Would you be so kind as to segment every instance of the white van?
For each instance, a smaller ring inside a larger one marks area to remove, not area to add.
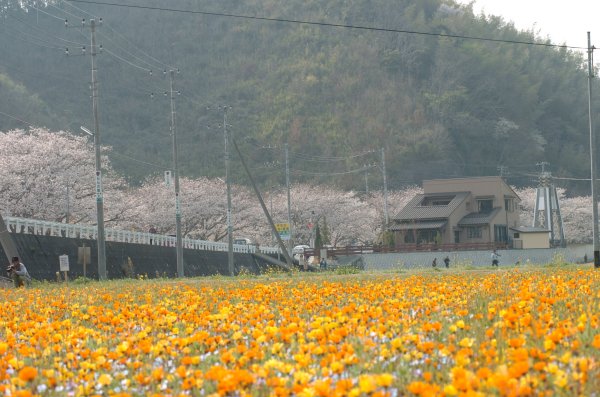
[[[233,244],[238,245],[252,245],[253,243],[251,239],[247,238],[236,238],[235,240],[234,238]]]
[[[310,246],[306,245],[298,245],[292,248],[292,254],[303,254],[306,249],[310,249]]]

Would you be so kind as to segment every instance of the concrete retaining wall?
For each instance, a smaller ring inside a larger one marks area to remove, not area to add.
[[[68,277],[73,278],[83,276],[83,266],[77,263],[78,247],[85,245],[91,248],[91,263],[87,267],[86,276],[90,278],[97,278],[97,247],[95,241],[39,235],[11,234],[23,262],[34,279],[43,280],[56,280],[56,271],[59,271],[59,256],[65,254],[69,256],[70,271]],[[106,242],[107,273],[109,278],[133,277],[144,274],[150,277],[173,277],[177,275],[176,256],[176,251],[174,247],[166,247],[137,244]],[[227,252],[183,249],[184,265],[185,276],[204,276],[220,274],[227,275]],[[250,254],[244,253],[233,253],[237,271],[243,270],[252,273],[258,273],[263,264]],[[0,270],[3,274],[8,264],[5,253],[0,245]],[[130,258],[132,266],[128,266]]]
[[[396,253],[390,254],[364,254],[363,256],[366,270],[379,270],[403,268],[431,267],[433,259],[437,258],[438,267],[444,267],[443,259],[448,255],[451,261],[450,267],[456,264],[486,267],[491,265],[491,251],[454,251],[450,252],[436,251],[431,252]],[[521,263],[544,264],[552,262],[556,255],[560,255],[568,262],[583,262],[585,254],[589,262],[593,260],[593,246],[588,244],[583,246],[574,246],[565,248],[545,249],[507,250],[496,251],[500,254],[500,266],[516,265],[517,261]]]

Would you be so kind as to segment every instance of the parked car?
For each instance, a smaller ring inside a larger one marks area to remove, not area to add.
[[[303,254],[306,249],[310,249],[310,246],[306,245],[298,245],[292,248],[292,254]]]
[[[251,239],[247,238],[236,238],[238,239],[234,239],[233,244],[240,245],[252,245],[253,243]]]

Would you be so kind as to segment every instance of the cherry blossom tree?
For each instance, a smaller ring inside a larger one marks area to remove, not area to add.
[[[180,196],[182,219],[182,233],[184,237],[206,240],[219,241],[227,236],[226,211],[227,207],[225,183],[219,179],[200,178],[196,179],[180,178]],[[163,180],[158,178],[154,178],[147,181],[140,187],[129,192],[127,200],[135,215],[132,219],[128,219],[121,223],[122,227],[146,231],[153,225],[160,234],[175,234],[175,199],[173,186],[167,186]],[[232,189],[232,226],[235,234],[247,232],[256,221],[257,211],[249,191],[245,187],[234,185]]]
[[[96,216],[95,203],[95,158],[93,145],[84,137],[76,136],[64,131],[51,132],[43,128],[33,128],[29,130],[15,130],[4,133],[0,131],[0,179],[3,183],[0,187],[0,209],[7,215],[56,221],[66,221],[68,208],[69,221],[73,223],[95,223]],[[118,206],[119,198],[125,185],[124,181],[115,174],[111,167],[106,154],[111,149],[103,147],[103,188],[105,193],[106,211],[105,221],[109,224],[123,216],[124,209]]]

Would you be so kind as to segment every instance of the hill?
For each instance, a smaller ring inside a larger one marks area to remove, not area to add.
[[[589,174],[586,75],[582,55],[563,48],[444,37],[435,35],[485,37],[501,40],[547,44],[531,32],[521,32],[500,18],[474,15],[471,9],[445,0],[334,0],[277,2],[272,0],[178,1],[168,7],[195,12],[177,12],[65,2],[61,0],[42,9],[6,10],[0,26],[0,46],[11,55],[0,60],[1,75],[23,89],[27,112],[12,107],[12,114],[25,115],[29,123],[54,124],[77,133],[80,125],[92,125],[90,93],[89,22],[81,27],[81,18],[102,17],[105,24],[98,28],[98,42],[105,49],[98,57],[101,127],[103,143],[116,147],[111,161],[132,183],[171,167],[170,104],[164,93],[170,86],[162,70],[178,69],[175,80],[177,125],[182,175],[223,176],[222,112],[206,109],[222,103],[233,107],[228,116],[231,129],[254,168],[257,178],[267,186],[283,182],[283,143],[290,143],[292,181],[313,181],[357,189],[365,187],[365,172],[353,172],[380,160],[378,149],[385,147],[390,188],[395,188],[427,178],[497,174],[498,165],[510,167],[513,185],[530,185],[536,162],[549,161],[556,175],[584,177]],[[221,14],[433,33],[428,35],[228,17]],[[371,168],[368,182],[372,188],[381,186],[380,170]],[[132,0],[128,4],[163,7],[165,2]],[[0,105],[12,102],[13,93],[0,89]],[[240,166],[234,165],[233,172],[237,182],[245,182]],[[14,120],[0,119],[0,130],[14,127]],[[575,192],[588,192],[588,185],[567,185]]]

